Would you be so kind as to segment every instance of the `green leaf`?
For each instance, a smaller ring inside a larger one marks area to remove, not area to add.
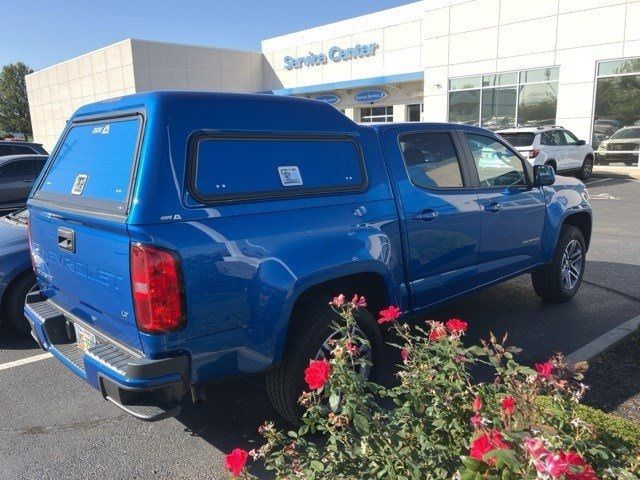
[[[313,470],[317,472],[323,471],[324,469],[324,465],[322,462],[315,460],[314,460],[310,462],[310,465]]]
[[[340,401],[340,397],[341,396],[336,393],[332,393],[329,398],[329,405],[332,411],[335,413],[339,410],[338,409]]]
[[[360,414],[356,414],[354,418],[354,425],[359,432],[364,433],[369,433],[370,428],[369,421],[364,415]]]

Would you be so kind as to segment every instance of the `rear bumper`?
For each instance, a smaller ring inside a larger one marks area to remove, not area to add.
[[[159,359],[149,359],[94,330],[57,306],[38,291],[33,291],[27,295],[24,313],[30,323],[33,337],[42,348],[50,352],[67,367],[95,388],[100,391],[103,397],[137,418],[148,421],[154,421],[177,415],[180,411],[181,398],[189,391],[189,357],[182,355]],[[77,322],[94,333],[98,341],[97,345],[85,351],[76,346],[73,324]]]

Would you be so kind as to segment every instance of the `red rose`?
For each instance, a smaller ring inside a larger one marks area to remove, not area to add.
[[[441,322],[437,322],[433,321],[435,322],[431,322],[431,330],[428,337],[430,341],[437,341],[446,336],[447,332],[445,326]]]
[[[495,429],[494,429],[484,434],[474,440],[471,445],[470,456],[475,459],[482,461],[485,455],[490,452],[497,449],[502,450],[510,448],[503,440],[501,432]],[[488,464],[493,465],[495,462],[495,457],[487,460]]]
[[[502,410],[508,415],[510,416],[514,414],[516,403],[515,399],[511,396],[507,396],[505,397],[504,397],[501,403]]]
[[[405,363],[409,360],[409,352],[406,348],[402,348],[400,352],[402,359]]]
[[[474,399],[473,404],[473,410],[475,413],[479,413],[482,409],[483,407],[483,402],[481,397],[480,396],[476,396]]]
[[[464,333],[467,329],[468,323],[456,318],[451,318],[446,322],[446,326],[452,334],[459,334]]]
[[[565,453],[560,450],[559,454],[566,463],[568,467],[565,476],[566,480],[598,480],[598,477],[592,467],[579,455],[573,452],[569,452]]]
[[[234,477],[238,477],[243,470],[246,464],[249,455],[247,451],[237,448],[230,453],[226,455],[225,460],[225,465],[227,469],[231,471]]]
[[[331,367],[329,363],[325,358],[321,360],[312,360],[307,368],[306,368],[304,377],[306,382],[311,390],[316,390],[320,389],[324,386],[330,375],[331,371]]]
[[[546,447],[544,443],[541,439],[533,438],[526,438],[524,442],[524,448],[530,456],[532,460],[536,461],[550,454]]]
[[[550,377],[553,373],[554,367],[552,363],[548,362],[540,364],[535,364],[535,369],[538,374],[539,377],[545,378],[545,379]]]
[[[400,317],[401,311],[398,307],[394,306],[390,306],[386,309],[379,311],[380,318],[378,319],[378,323],[381,324],[387,323],[395,320]]]

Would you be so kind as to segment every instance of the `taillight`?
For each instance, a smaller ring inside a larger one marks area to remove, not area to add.
[[[528,158],[534,158],[541,152],[539,151],[541,150],[533,148],[535,149],[525,150],[527,151],[523,152],[525,157]]]
[[[132,244],[130,248],[131,275],[133,296],[136,319],[139,330],[146,333],[166,333],[178,330],[183,326],[186,318],[183,299],[182,282],[178,257],[172,252],[152,246],[139,244]]]

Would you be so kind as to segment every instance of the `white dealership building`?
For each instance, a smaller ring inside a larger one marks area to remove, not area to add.
[[[244,51],[130,39],[73,58],[29,75],[26,80],[34,138],[51,150],[71,113],[83,104],[133,93],[162,89],[257,92],[280,95],[296,95],[327,101],[357,122],[417,121],[447,121],[477,124],[494,129],[519,125],[560,124],[595,146],[622,128],[640,124],[640,1],[620,0],[427,0],[264,40],[259,51]]]

